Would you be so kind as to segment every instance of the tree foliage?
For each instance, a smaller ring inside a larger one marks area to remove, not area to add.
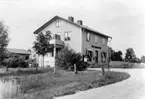
[[[145,55],[141,56],[141,62],[144,63],[145,63],[145,56],[143,56]]]
[[[85,70],[87,68],[88,64],[82,61],[82,58],[80,53],[76,53],[73,49],[68,49],[70,48],[66,47],[62,49],[58,54],[56,58],[57,62],[56,60],[57,64],[57,66],[58,66],[63,69],[66,70],[73,71],[74,69],[74,64],[76,64],[76,67],[78,71]]]
[[[13,55],[9,54],[8,58],[6,58],[4,59],[4,63],[9,69],[9,67],[14,68],[20,67],[23,68],[27,68],[29,66],[29,62],[22,57],[18,55]]]
[[[48,31],[44,34],[42,32],[37,35],[36,37],[36,41],[34,43],[33,49],[35,50],[36,54],[43,56],[43,67],[44,65],[44,56],[48,53],[50,46],[51,46],[49,42],[51,38],[51,33],[52,32]]]
[[[8,33],[8,29],[1,21],[0,24],[0,64],[1,64],[3,60],[7,57],[7,52],[6,48],[9,42]]]
[[[114,50],[111,50],[111,60],[114,61],[123,61],[122,54],[122,52],[120,51],[115,52]]]
[[[126,51],[125,57],[125,61],[131,62],[135,62],[137,59],[137,58],[133,49],[134,48],[128,48]]]

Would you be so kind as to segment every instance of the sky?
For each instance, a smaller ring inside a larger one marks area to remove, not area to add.
[[[75,21],[78,20],[83,20],[83,24],[92,28],[98,31],[108,35],[112,37],[113,39],[108,44],[116,51],[120,50],[124,53],[127,48],[133,48],[135,52],[136,56],[140,58],[143,55],[145,55],[145,4],[145,0],[0,0],[0,21],[4,22],[5,25],[8,26],[9,31],[9,35],[10,41],[8,47],[12,48],[31,49],[34,41],[35,39],[33,32],[56,15],[66,18],[69,16],[73,16]]]

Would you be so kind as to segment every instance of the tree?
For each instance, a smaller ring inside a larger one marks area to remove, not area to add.
[[[143,56],[145,55],[141,56],[141,62],[145,63],[145,56]]]
[[[8,28],[2,23],[4,22],[0,22],[0,64],[2,64],[4,60],[7,56],[7,52],[6,48],[9,42],[8,33]]]
[[[135,62],[136,60],[136,56],[134,51],[133,48],[128,48],[126,51],[125,57],[125,61],[131,62]]]
[[[78,72],[76,71],[81,71],[86,70],[86,69],[88,65],[88,64],[82,61],[82,57],[80,53],[75,52],[73,49],[68,49],[70,48],[66,47],[62,49],[58,54],[56,58],[57,62],[56,60],[57,64],[57,66],[65,70],[71,71],[75,71],[76,74]]]
[[[50,31],[46,31],[46,32],[44,35],[42,32],[37,35],[36,38],[36,42],[35,40],[33,48],[36,52],[36,54],[41,55],[43,58],[43,68],[44,66],[44,57],[48,52],[50,48],[50,46],[51,46],[49,42],[51,38],[51,34],[50,36],[51,32]]]
[[[111,60],[114,61],[123,61],[122,54],[122,52],[120,51],[115,52],[114,50],[111,50]]]

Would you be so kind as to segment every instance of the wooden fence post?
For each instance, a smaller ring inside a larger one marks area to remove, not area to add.
[[[77,68],[75,63],[74,66],[74,74],[77,74]]]

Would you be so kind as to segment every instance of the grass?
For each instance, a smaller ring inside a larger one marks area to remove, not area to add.
[[[35,69],[25,69],[20,72],[19,71],[19,75],[16,75],[12,69],[13,72],[9,73],[9,75],[0,74],[0,76],[2,76],[6,78],[11,76],[15,76],[22,80],[19,83],[21,87],[21,92],[22,96],[18,98],[21,99],[51,99],[54,97],[61,96],[65,95],[72,94],[76,93],[78,91],[87,90],[93,88],[95,88],[110,84],[127,79],[129,76],[129,74],[120,72],[106,72],[106,76],[105,77],[100,74],[103,72],[99,71],[90,71],[92,70],[83,71],[79,72],[76,76],[73,72],[70,72],[62,70],[58,70],[56,75],[53,74],[53,70],[50,68],[44,69],[39,69],[39,72],[35,72]]]
[[[133,63],[121,61],[111,61],[110,63],[110,67],[113,68],[145,68],[145,64],[141,63]]]
[[[129,68],[127,69],[134,68],[145,68],[145,63],[133,63],[121,61],[111,61],[109,65],[111,69],[112,68],[122,68],[126,69]],[[94,65],[90,65],[90,68],[101,68],[101,65],[97,64],[92,64]],[[104,68],[108,68],[108,64],[106,64],[105,63]]]

